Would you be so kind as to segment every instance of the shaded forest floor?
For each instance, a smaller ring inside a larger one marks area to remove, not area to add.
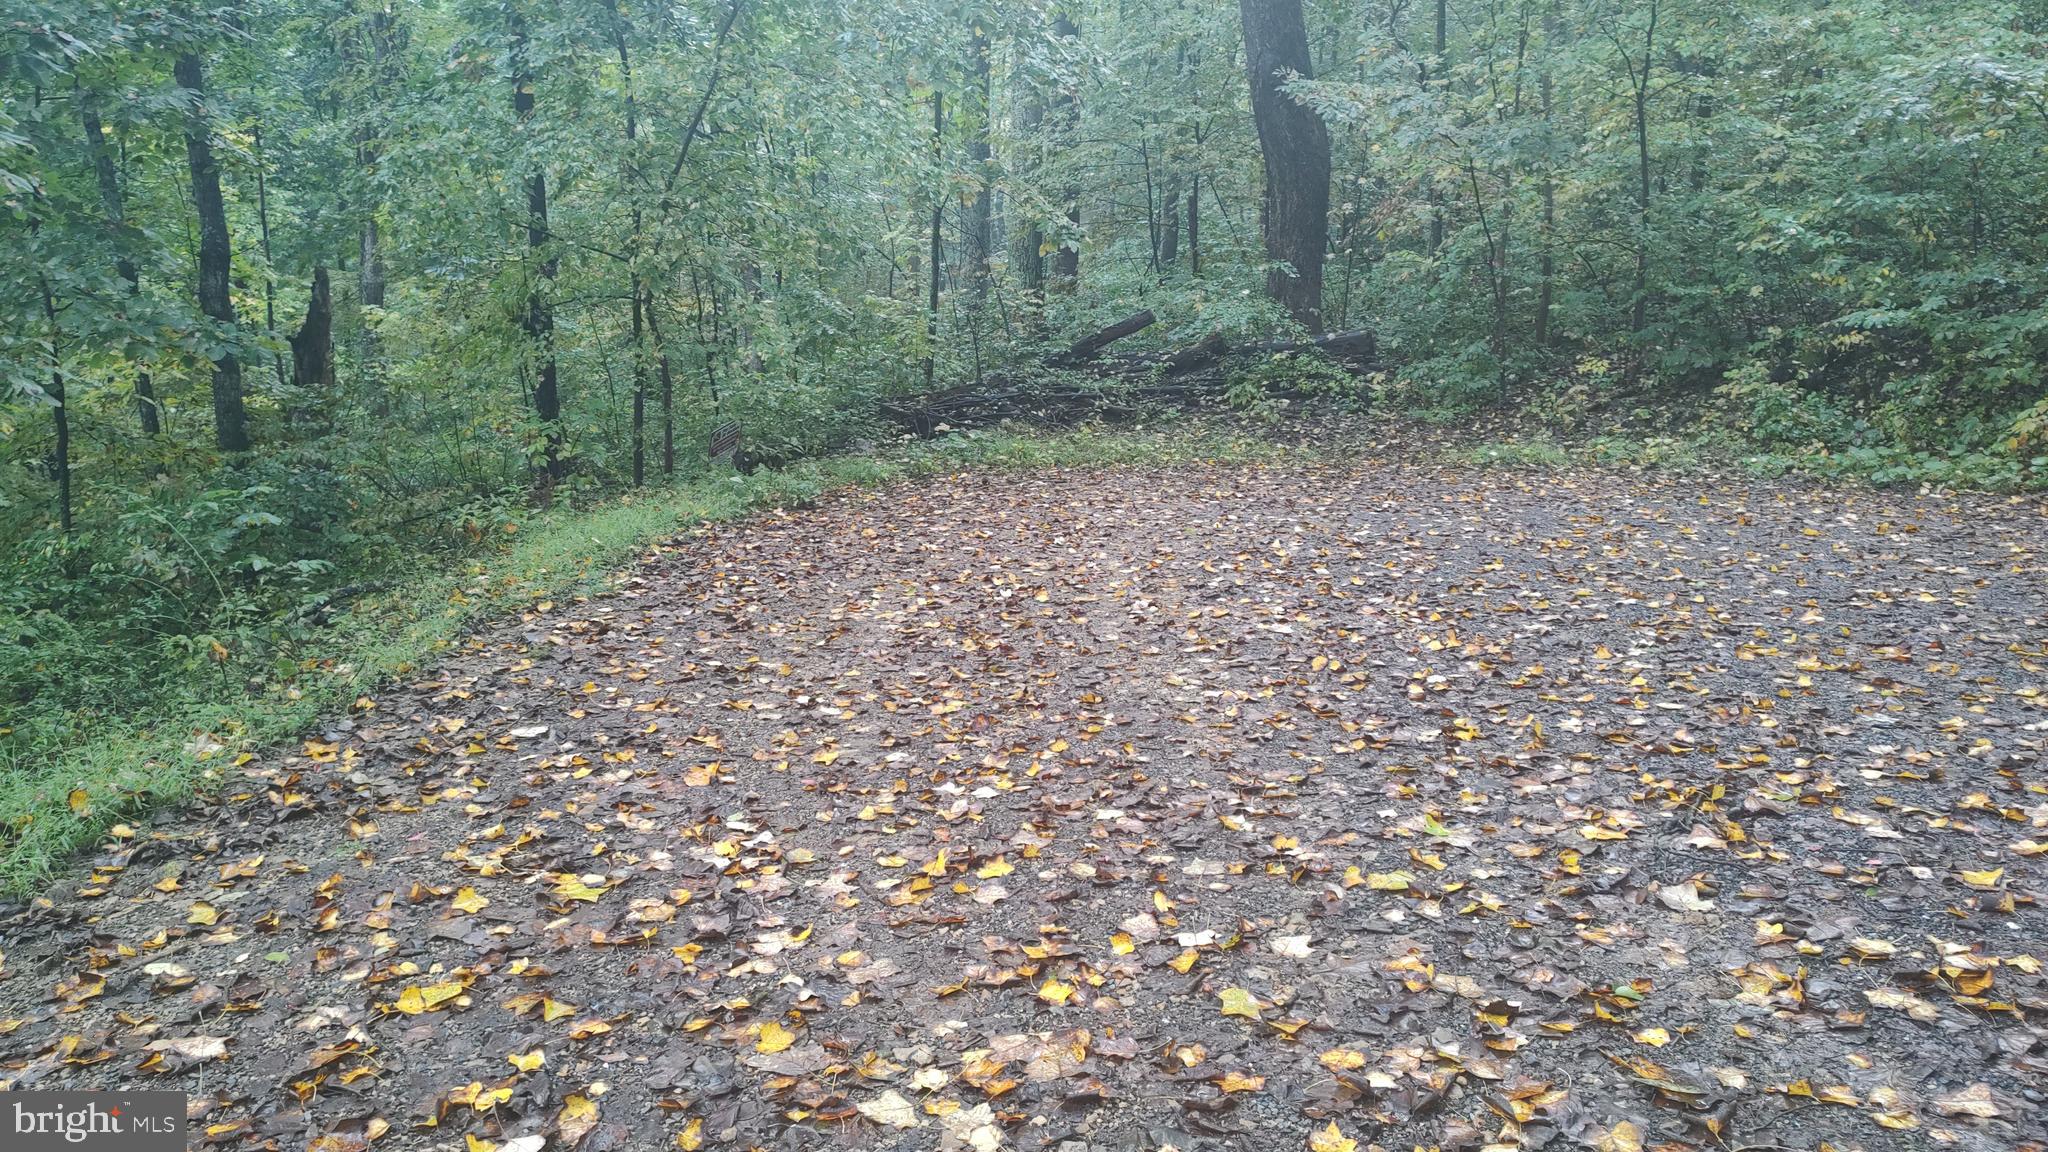
[[[2011,1148],[2048,1141],[2043,853],[2048,851],[2048,522],[2039,503],[1564,469],[1536,474],[1397,462],[1353,467],[1114,469],[962,477],[828,497],[817,509],[696,531],[602,596],[546,605],[490,628],[425,676],[362,701],[298,747],[238,763],[218,803],[144,824],[4,927],[0,1077],[10,1087],[152,1086],[187,1091],[208,1146],[300,1148],[802,1148],[1229,1149],[1386,1147]]]

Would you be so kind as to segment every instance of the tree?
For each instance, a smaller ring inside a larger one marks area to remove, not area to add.
[[[1053,286],[1059,291],[1072,292],[1077,285],[1080,271],[1081,186],[1071,180],[1062,191],[1065,213],[1071,235],[1061,242],[1054,254],[1051,276]],[[1078,95],[1070,84],[1062,83],[1055,97],[1051,117],[1054,121],[1058,150],[1071,150],[1079,131],[1081,110]],[[1079,39],[1079,27],[1064,8],[1055,18],[1053,29],[1055,37],[1067,40]]]
[[[83,88],[77,93],[87,157],[90,161],[108,227],[117,234],[127,226],[125,200],[118,169],[106,140],[107,130],[99,116],[97,95]],[[161,423],[149,365],[144,362],[135,368],[133,390],[137,420],[145,436],[154,437],[161,433]],[[138,303],[142,291],[138,264],[122,249],[115,258],[116,272],[126,284],[131,304]]]
[[[530,142],[527,150],[525,184],[527,207],[525,228],[528,249],[533,255],[533,283],[527,295],[524,330],[537,366],[533,398],[534,416],[543,426],[542,469],[550,483],[563,476],[561,409],[558,387],[558,368],[554,338],[554,312],[547,288],[559,273],[559,263],[550,246],[547,180],[544,162]],[[531,133],[535,108],[535,78],[529,63],[530,42],[524,17],[515,8],[510,15],[513,103],[516,124]]]
[[[212,390],[216,447],[225,452],[240,453],[250,450],[241,364],[236,349],[238,319],[230,296],[231,242],[212,137],[211,117],[206,101],[203,64],[197,50],[185,50],[177,56],[173,74],[186,102],[185,139],[192,199],[199,223],[197,296],[201,312],[215,323]]]
[[[1314,333],[1323,330],[1322,299],[1331,167],[1330,137],[1320,115],[1284,90],[1293,78],[1311,79],[1308,44],[1299,0],[1239,0],[1254,118],[1264,166],[1262,225],[1266,252],[1273,266],[1268,275],[1267,290],[1295,320]]]

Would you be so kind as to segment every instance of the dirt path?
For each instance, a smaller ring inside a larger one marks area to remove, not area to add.
[[[776,1148],[1177,1149],[1516,1148],[2038,1148],[2048,1136],[2048,918],[2039,907],[2048,839],[2048,522],[2040,505],[1589,474],[1468,473],[1389,467],[980,477],[859,495],[682,541],[613,594],[509,621],[420,682],[387,692],[300,749],[232,767],[220,806],[143,826],[5,929],[0,1078],[15,1087],[147,1086],[187,1091],[209,1147],[295,1149]]]

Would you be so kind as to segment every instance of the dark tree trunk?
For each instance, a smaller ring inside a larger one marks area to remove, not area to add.
[[[278,331],[275,308],[274,267],[272,253],[267,194],[266,166],[263,155],[261,125],[252,129],[252,141],[258,199],[259,240],[263,266],[263,293],[265,312],[265,331],[274,338]],[[273,350],[272,357],[275,375],[280,387],[287,382],[282,358]]]
[[[1314,333],[1322,330],[1321,304],[1331,169],[1330,139],[1320,116],[1283,92],[1281,86],[1294,76],[1310,76],[1309,49],[1299,0],[1240,0],[1253,112],[1264,163],[1265,185],[1262,220],[1268,259],[1291,269],[1276,267],[1269,273],[1268,291],[1300,323]]]
[[[332,395],[335,381],[332,336],[333,307],[329,274],[325,266],[316,266],[313,274],[306,317],[298,332],[288,338],[292,353],[292,385],[304,395],[324,404]]]
[[[1042,223],[1034,212],[1027,227],[1016,234],[1011,260],[1021,284],[1026,327],[1033,337],[1044,334],[1045,235]],[[1028,79],[1023,79],[1013,101],[1014,136],[1025,143],[1020,151],[1025,158],[1020,163],[1014,179],[1020,187],[1035,184],[1040,168],[1037,158],[1042,147],[1040,136],[1045,117],[1044,100],[1037,86]]]
[[[646,301],[646,317],[656,357],[661,415],[662,472],[666,476],[673,476],[675,469],[673,387],[673,370],[670,356],[662,334],[650,291]]]
[[[367,117],[358,127],[355,138],[356,160],[365,192],[358,229],[357,287],[359,303],[366,311],[360,322],[359,359],[375,411],[388,411],[388,399],[384,387],[384,364],[373,311],[382,309],[386,301],[386,278],[378,214],[379,205],[371,179],[380,155],[381,139],[376,123]],[[372,3],[362,19],[362,36],[366,40],[369,87],[376,92],[393,82],[389,63],[397,31],[394,15],[384,4]]]
[[[1178,260],[1180,232],[1180,196],[1181,178],[1177,175],[1169,178],[1162,198],[1161,229],[1157,262],[1161,271],[1168,269]]]
[[[1644,40],[1644,55],[1640,70],[1632,68],[1634,124],[1638,156],[1637,222],[1635,242],[1635,270],[1632,297],[1631,330],[1640,336],[1647,320],[1649,219],[1652,193],[1651,163],[1647,124],[1647,103],[1655,56],[1655,41],[1660,5],[1658,0],[1651,0]]]
[[[185,119],[184,131],[193,200],[199,223],[197,299],[202,312],[232,336],[237,320],[230,295],[231,249],[218,166],[212,147],[210,118],[204,103],[204,76],[202,62],[197,54],[188,52],[177,57],[173,70],[176,82],[192,103]],[[247,425],[241,364],[234,351],[226,351],[213,361],[212,388],[216,444],[223,452],[242,453],[252,447]]]
[[[651,289],[645,282],[639,269],[643,215],[638,197],[639,187],[637,159],[637,113],[626,21],[615,0],[608,0],[614,44],[620,65],[623,90],[625,154],[622,170],[624,188],[632,201],[630,237],[627,254],[629,289],[631,297],[631,345],[633,389],[631,430],[633,487],[644,486],[646,469],[645,426],[649,364],[644,331],[651,306]]]
[[[1539,81],[1539,88],[1543,126],[1542,138],[1544,145],[1543,173],[1541,183],[1541,235],[1538,300],[1534,334],[1534,341],[1538,348],[1547,348],[1550,342],[1554,292],[1555,160],[1551,154],[1554,83],[1547,59]],[[1551,45],[1546,42],[1545,52],[1551,51]],[[1546,33],[1551,30],[1546,19]]]
[[[51,400],[55,442],[53,452],[52,468],[57,483],[60,529],[67,535],[74,528],[70,457],[70,415],[66,394],[66,382],[63,370],[61,335],[55,303],[47,277],[40,279],[41,298],[48,328],[50,371],[48,393]]]
[[[1156,315],[1150,310],[1145,310],[1084,336],[1070,345],[1068,349],[1047,361],[1054,366],[1068,366],[1083,363],[1091,359],[1109,345],[1141,331],[1156,322]]]
[[[644,486],[646,461],[645,440],[646,401],[648,390],[648,367],[644,350],[644,299],[636,283],[631,305],[631,335],[633,387],[631,429],[632,453],[632,483],[635,488]]]
[[[88,155],[94,170],[103,209],[117,245],[125,243],[121,235],[125,229],[125,200],[118,173],[93,96],[88,93],[81,93],[80,110]],[[136,376],[133,395],[139,424],[144,435],[154,437],[161,432],[160,416],[154,395],[152,377],[146,367],[140,367]],[[116,271],[127,284],[131,303],[140,296],[139,269],[123,249],[117,248]]]
[[[1077,180],[1065,185],[1063,193],[1070,233],[1053,255],[1051,277],[1053,289],[1064,292],[1073,292],[1079,276],[1079,228],[1081,220],[1081,188]],[[1079,135],[1080,109],[1078,95],[1071,87],[1063,87],[1054,103],[1053,117],[1058,135],[1058,149],[1062,155],[1070,155]],[[1078,38],[1079,28],[1067,14],[1063,13],[1055,17],[1054,34],[1063,38]]]
[[[1444,243],[1446,226],[1442,192],[1432,184],[1429,194],[1432,206],[1429,241],[1429,254],[1433,257],[1439,253]],[[1441,74],[1448,75],[1448,65],[1446,60],[1447,44],[1447,0],[1436,0],[1433,46],[1433,57]],[[1429,74],[1425,66],[1423,82],[1427,85]]]
[[[1199,276],[1201,271],[1199,198],[1201,178],[1198,172],[1191,175],[1186,207],[1189,268],[1191,276]]]
[[[558,269],[557,259],[544,251],[549,241],[547,189],[544,169],[537,167],[525,178],[528,204],[527,239],[529,251],[538,258],[535,283],[528,296],[523,330],[538,359],[534,398],[535,416],[546,426],[543,468],[552,482],[563,475],[558,372],[554,346],[554,320],[547,285],[555,279]],[[530,125],[535,110],[534,79],[527,64],[527,36],[523,20],[515,13],[511,25],[514,66],[514,115],[521,128]]]
[[[716,351],[723,340],[719,330],[718,301],[714,282],[710,285],[711,291],[708,299],[711,330],[708,339],[705,330],[706,302],[705,287],[701,282],[698,274],[693,268],[692,275],[693,297],[698,343],[703,355],[706,393],[711,401],[714,417],[720,414],[721,404],[715,366]]]
[[[929,233],[929,293],[927,315],[927,344],[922,366],[924,382],[928,390],[932,385],[935,373],[935,353],[938,334],[942,260],[941,228],[943,221],[944,190],[935,191]],[[933,118],[931,148],[935,174],[942,173],[943,94],[935,91],[932,96]]]
[[[968,144],[968,158],[974,181],[974,195],[968,207],[966,226],[970,265],[967,278],[971,303],[978,312],[985,304],[992,284],[991,257],[993,182],[991,160],[992,101],[988,36],[977,20],[971,20],[974,26],[970,50],[971,56],[972,89],[979,97],[979,121]]]

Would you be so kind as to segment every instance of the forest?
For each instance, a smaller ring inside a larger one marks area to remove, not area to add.
[[[537,506],[573,505],[703,475],[711,431],[737,425],[748,467],[786,465],[1002,417],[1218,405],[1257,417],[1296,400],[1336,412],[1597,436],[1620,459],[1716,450],[1762,469],[2008,490],[2039,485],[2048,444],[2042,217],[2048,190],[2048,13],[2037,3],[1582,0],[1020,3],[268,2],[223,7],[27,0],[0,23],[0,185],[8,230],[0,280],[0,513],[10,568],[0,599],[0,676],[16,760],[144,703],[253,679],[276,689],[317,652],[315,624],[410,566],[461,561]],[[1141,313],[1150,323],[1092,366],[1066,354],[1069,343]],[[1352,356],[1326,355],[1321,333],[1347,334]]]
[[[710,430],[737,421],[749,461],[787,463],[889,438],[891,401],[999,378],[1057,390],[1044,353],[1143,309],[1157,320],[1126,347],[1167,349],[1361,330],[1377,345],[1367,371],[1342,371],[1318,352],[1236,360],[1224,385],[1230,403],[1258,411],[1276,390],[1451,424],[1503,410],[1532,426],[1615,422],[1656,438],[1704,437],[1782,466],[1993,488],[2038,483],[2048,415],[2042,377],[2048,66],[2039,4],[1619,0],[877,5],[745,0],[727,4],[258,3],[219,7],[31,0],[0,25],[0,177],[8,234],[0,281],[0,519],[11,547],[0,674],[11,707],[116,710],[181,658],[290,654],[283,620],[419,551],[467,547],[502,506],[611,493],[701,471]]]
[[[2040,1150],[2048,1053],[2048,775],[2048,1],[1996,0],[6,0],[0,33],[0,1090],[182,1091],[190,1147],[497,1152],[861,1147],[986,1152]]]

